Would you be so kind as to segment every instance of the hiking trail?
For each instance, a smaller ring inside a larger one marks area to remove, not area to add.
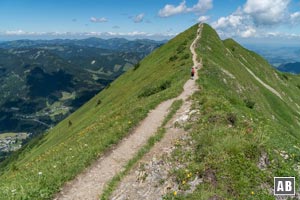
[[[126,164],[139,150],[142,147],[146,144],[149,138],[155,134],[166,116],[171,105],[175,100],[182,99],[184,102],[182,106],[175,115],[176,118],[190,108],[191,102],[186,100],[198,89],[195,81],[198,77],[197,69],[193,81],[191,78],[185,83],[183,92],[177,97],[160,103],[155,109],[150,111],[147,117],[143,120],[140,123],[135,129],[132,134],[121,140],[121,142],[112,150],[98,159],[89,167],[80,174],[73,180],[65,184],[61,191],[56,195],[55,200],[94,200],[99,199],[99,197],[102,193],[106,183],[108,183],[117,173],[121,172]],[[181,134],[182,130],[178,129],[178,130],[170,127],[166,131],[165,137],[152,148],[149,153],[159,153],[160,149],[156,146],[168,146],[172,145],[171,141],[175,138],[178,138]],[[197,36],[191,45],[190,50],[193,56],[193,63],[196,68],[202,67],[202,63],[197,61],[197,55],[195,51],[197,41],[200,39],[203,25],[199,23],[199,27],[197,31]],[[170,120],[170,121],[174,121],[174,117]],[[165,126],[170,126],[170,122],[169,123]]]
[[[176,143],[180,140],[187,140],[188,134],[181,125],[185,124],[188,120],[192,120],[193,114],[197,112],[196,110],[191,110],[192,101],[187,98],[199,89],[195,81],[189,79],[184,87],[186,92],[184,96],[181,95],[175,99],[183,99],[184,101],[182,106],[165,126],[166,130],[164,137],[157,143],[151,149],[129,172],[120,183],[116,190],[113,193],[110,199],[115,200],[124,200],[131,199],[136,200],[140,199],[155,200],[162,199],[162,196],[170,192],[178,189],[169,174],[174,168],[180,166],[173,166],[167,159],[175,148]],[[202,26],[200,23],[199,27],[197,37],[191,45],[190,49],[193,55],[193,64],[198,68],[202,68],[202,63],[197,61],[197,55],[195,51],[197,43],[201,36]],[[198,184],[203,181],[197,178],[193,184]],[[198,79],[198,74],[196,69],[195,79]]]
[[[261,84],[267,89],[271,92],[277,96],[282,100],[283,100],[282,96],[280,95],[278,91],[277,91],[273,88],[264,82],[254,74],[251,70],[246,67],[245,67],[248,72]]]

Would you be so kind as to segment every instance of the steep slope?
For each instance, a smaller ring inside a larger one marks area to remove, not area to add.
[[[184,90],[176,99],[172,105],[177,105],[177,103],[181,103],[177,111],[170,109],[174,114],[165,118],[164,123],[159,123],[160,127],[155,135],[151,137],[158,138],[154,144],[152,138],[149,139],[147,144],[140,150],[138,156],[140,159],[136,162],[128,162],[128,167],[123,172],[119,173],[107,184],[105,189],[100,198],[101,200],[110,199],[118,200],[125,199],[161,199],[162,195],[166,193],[166,188],[170,187],[169,182],[165,180],[168,173],[163,172],[166,168],[170,170],[178,168],[179,166],[170,167],[164,155],[172,151],[175,142],[181,138],[187,136],[187,132],[180,124],[188,119],[190,114],[194,113],[196,111],[191,109],[192,102],[190,97],[199,90],[196,80],[198,79],[198,74],[196,70],[194,77],[187,81],[184,86]],[[193,56],[193,66],[197,69],[202,68],[202,63],[198,61],[198,57],[195,50],[201,37],[203,24],[199,24],[199,27],[197,31],[197,36],[191,45],[190,50]],[[147,166],[152,166],[152,171],[146,170]],[[150,149],[148,151],[144,149]]]
[[[1,166],[0,185],[0,197],[4,199],[48,199],[52,197],[66,181],[72,179],[94,160],[102,155],[122,138],[130,133],[133,129],[141,120],[147,116],[147,113],[162,101],[177,96],[182,90],[183,85],[189,77],[190,68],[192,64],[191,54],[189,48],[196,35],[197,25],[195,25],[152,53],[132,69],[120,77],[104,90],[66,119],[60,123],[39,139],[32,142]]]
[[[126,171],[127,166],[134,162],[135,159],[144,152],[148,145],[154,141],[154,138],[158,138],[163,126],[168,122],[168,118],[173,116],[172,115],[175,105],[179,105],[178,109],[183,107],[187,107],[191,104],[187,100],[197,89],[195,79],[190,79],[184,84],[182,93],[176,97],[162,102],[147,114],[149,115],[132,131],[131,135],[122,140],[114,150],[98,159],[94,164],[70,182],[65,185],[60,193],[54,199],[61,200],[86,199],[96,199],[104,193],[105,188],[109,188],[109,181],[119,176]],[[197,62],[195,50],[195,44],[201,36],[202,25],[199,25],[198,33],[193,43],[191,44],[190,49],[193,56],[193,65],[201,68],[202,64]],[[166,129],[166,135],[173,135],[174,129]],[[197,73],[195,73],[195,78],[197,79]],[[180,107],[182,101],[185,103]],[[164,139],[168,139],[163,134]],[[133,198],[137,200],[142,198]]]
[[[300,77],[281,73],[275,70],[263,59],[258,55],[244,48],[231,39],[222,41],[211,27],[204,25],[201,39],[197,45],[198,58],[203,60],[203,67],[199,71],[198,83],[201,90],[193,95],[192,111],[185,113],[185,122],[170,124],[174,128],[183,125],[185,131],[189,130],[189,135],[182,134],[180,138],[172,142],[172,148],[161,148],[158,154],[148,154],[131,170],[130,174],[123,179],[110,198],[115,200],[128,199],[189,199],[193,200],[252,199],[275,199],[273,192],[273,176],[296,176],[296,189],[299,178],[300,154],[300,121],[299,92],[294,92],[299,90]]]
[[[169,177],[174,177],[175,183],[170,193],[166,195],[164,199],[171,199],[175,197],[181,199],[274,199],[273,190],[273,176],[295,176],[299,181],[300,129],[300,95],[299,91],[300,77],[295,75],[286,74],[276,71],[260,56],[244,48],[231,39],[222,41],[211,27],[205,24],[197,51],[203,62],[203,67],[199,72],[199,78],[198,83],[201,88],[200,92],[194,95],[194,108],[200,111],[197,122],[188,122],[185,126],[190,129],[191,138],[188,142],[181,140],[171,156],[175,161],[175,166],[181,166],[171,172]],[[200,180],[195,191],[189,189],[194,187],[195,180]]]

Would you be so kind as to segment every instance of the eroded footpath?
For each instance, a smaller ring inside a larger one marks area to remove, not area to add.
[[[188,141],[188,133],[183,129],[183,125],[189,120],[193,120],[193,117],[197,110],[191,110],[192,101],[188,99],[198,88],[195,81],[198,77],[197,72],[194,80],[190,80],[185,84],[183,93],[175,99],[183,99],[183,104],[181,107],[166,125],[166,131],[165,135],[160,142],[156,143],[152,149],[142,158],[121,182],[111,197],[112,200],[137,200],[141,199],[154,200],[162,199],[163,196],[173,191],[177,191],[178,187],[175,182],[169,174],[176,167],[181,167],[179,166],[173,166],[174,164],[169,159],[178,141],[184,140]],[[201,69],[202,64],[197,61],[197,56],[195,50],[197,43],[201,37],[202,25],[199,25],[197,37],[192,44],[190,48],[193,55],[194,66]],[[195,179],[191,183],[191,189],[201,182],[201,179]]]
[[[91,166],[73,180],[65,184],[60,193],[56,195],[55,200],[93,200],[98,199],[100,194],[102,193],[106,183],[114,177],[117,173],[121,172],[126,163],[136,154],[141,147],[145,145],[150,137],[154,135],[162,123],[167,114],[170,107],[173,102],[178,99],[182,99],[184,102],[182,106],[177,113],[176,116],[180,115],[180,112],[184,112],[189,109],[191,103],[187,100],[197,89],[195,81],[198,78],[197,71],[195,75],[195,80],[190,79],[185,83],[183,92],[176,98],[165,101],[160,104],[153,110],[147,116],[133,132],[128,137],[123,139],[116,148],[99,159]],[[149,155],[159,153],[160,149],[158,146],[162,147],[173,145],[169,142],[182,135],[182,130],[170,127],[166,133],[165,137],[151,150]],[[198,33],[197,36],[190,47],[193,57],[194,66],[201,67],[201,65],[197,60],[197,56],[195,50],[196,44],[201,35],[202,25],[199,25]],[[128,180],[129,175],[122,181],[121,186],[124,181]],[[131,199],[141,199],[135,197]],[[133,191],[136,190],[132,187]],[[166,125],[170,126],[170,124]]]

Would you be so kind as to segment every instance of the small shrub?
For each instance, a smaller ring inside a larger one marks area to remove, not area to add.
[[[300,89],[300,84],[297,85],[298,89]]]
[[[156,93],[156,88],[150,87],[146,88],[142,91],[144,92],[141,92],[138,96],[138,98],[147,97],[152,95]]]
[[[166,89],[170,87],[171,85],[171,81],[167,80],[168,81],[165,81],[159,86],[160,90],[161,91]]]
[[[17,171],[18,169],[16,165],[14,164],[12,164],[10,168],[11,171]]]
[[[99,100],[97,102],[96,106],[100,105],[102,102],[99,98]]]
[[[138,64],[135,64],[133,69],[134,71],[138,69],[140,67],[140,63],[136,63]]]
[[[165,81],[164,81],[160,84],[144,88],[142,92],[138,95],[138,98],[147,97],[162,91],[170,87],[171,87],[171,81],[167,80]]]
[[[226,118],[228,122],[232,125],[235,125],[236,124],[237,118],[235,114],[233,113],[228,113]]]
[[[169,61],[173,62],[174,61],[178,59],[178,56],[176,55],[172,56],[169,58]]]
[[[288,76],[286,74],[282,74],[282,78],[286,80],[289,80]]]
[[[108,83],[105,88],[106,89],[108,89],[111,85],[112,84]]]
[[[244,100],[246,107],[247,107],[251,109],[253,109],[255,105],[255,102],[251,100],[247,99]]]
[[[181,59],[187,59],[191,56],[187,53],[181,57],[183,58]]]

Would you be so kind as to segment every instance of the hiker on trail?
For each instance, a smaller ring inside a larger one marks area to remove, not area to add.
[[[192,67],[191,72],[191,79],[194,79],[195,69],[196,68]]]

